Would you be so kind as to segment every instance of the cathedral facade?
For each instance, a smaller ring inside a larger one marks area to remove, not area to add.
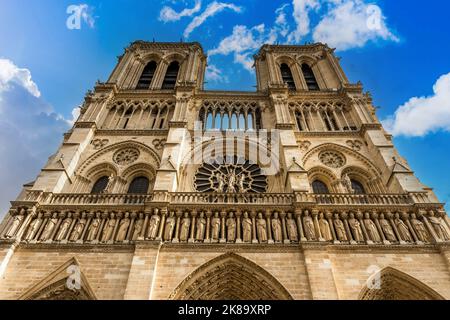
[[[136,41],[125,50],[108,80],[87,93],[80,116],[34,182],[25,185],[0,226],[0,299],[130,299],[149,300],[182,299],[187,300],[450,299],[450,220],[431,188],[422,184],[393,144],[393,139],[380,124],[370,94],[364,92],[361,83],[350,84],[333,50],[323,44],[296,46],[264,45],[255,57],[257,88],[256,92],[210,91],[203,88],[207,60],[200,43],[153,43]]]

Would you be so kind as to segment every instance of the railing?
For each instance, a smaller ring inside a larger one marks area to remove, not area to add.
[[[27,201],[35,201],[40,202],[41,205],[142,205],[152,200],[153,195],[149,194],[59,194],[30,192],[25,199]]]
[[[396,205],[409,205],[414,203],[410,196],[407,194],[366,194],[362,195],[348,194],[315,194],[310,196],[315,200],[314,202],[324,205],[330,204],[331,205]]]
[[[283,205],[292,205],[294,198],[293,194],[228,194],[206,193],[172,193],[170,196],[170,203],[177,204],[260,204]]]

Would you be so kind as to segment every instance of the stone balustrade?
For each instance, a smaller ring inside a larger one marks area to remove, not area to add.
[[[157,207],[149,208],[144,211],[136,210],[124,211],[78,210],[57,211],[23,207],[12,211],[4,228],[0,233],[0,239],[21,241],[26,243],[63,244],[75,243],[84,244],[124,244],[139,241],[154,241],[168,243],[186,243],[271,244],[288,244],[310,243],[344,245],[405,245],[450,242],[450,226],[444,210],[424,210],[424,209],[396,211],[378,209],[368,210],[330,210],[314,207],[289,210],[268,208],[264,209],[235,210],[224,202],[221,209],[172,209],[168,207]],[[176,201],[187,201],[183,196]]]

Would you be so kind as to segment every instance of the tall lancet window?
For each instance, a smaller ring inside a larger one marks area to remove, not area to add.
[[[295,91],[296,89],[295,81],[294,81],[292,73],[290,68],[287,64],[283,63],[282,65],[281,63],[280,69],[282,77],[284,83],[288,85],[289,90],[291,90]]]
[[[156,62],[155,61],[151,61],[146,65],[140,78],[136,89],[139,90],[145,90],[149,89],[155,73],[157,66]]]
[[[320,90],[317,81],[313,72],[310,66],[306,64],[303,64],[302,67],[302,71],[309,91],[316,91]]]
[[[163,82],[162,89],[165,90],[171,90],[175,88],[176,83],[180,67],[178,62],[174,61],[169,65]]]
[[[149,179],[145,177],[139,177],[137,178],[136,178],[131,182],[128,190],[128,194],[145,194],[147,193],[149,189],[150,183]]]

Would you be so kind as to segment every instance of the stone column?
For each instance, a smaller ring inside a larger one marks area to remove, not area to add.
[[[148,223],[150,215],[152,215],[152,210],[148,210],[144,212],[144,216],[145,214],[144,221],[141,232],[137,240],[140,241],[144,241],[146,236],[147,226],[148,228]]]
[[[356,216],[358,220],[360,223],[363,234],[366,240],[366,243],[369,245],[373,244],[373,242],[369,237],[367,231],[365,227],[365,224],[363,220],[363,214],[359,209]]]
[[[176,210],[175,215],[177,220],[176,221],[175,233],[174,237],[172,241],[174,243],[178,243],[180,242],[179,237],[180,227],[181,223],[181,219],[183,215],[183,214],[182,210]]]
[[[197,213],[194,209],[191,213],[192,219],[191,217],[191,222],[190,237],[188,241],[188,243],[195,243],[195,238],[196,220]]]
[[[138,213],[134,211],[131,214],[131,219],[130,224],[128,229],[127,234],[125,238],[125,241],[132,241],[132,237],[135,223],[137,216],[138,218]]]
[[[391,244],[390,241],[387,240],[384,234],[384,232],[379,222],[379,216],[376,210],[373,210],[372,214],[372,218],[374,221],[380,235],[383,243],[386,245],[390,245]]]
[[[271,220],[271,211],[272,210],[268,209],[266,211],[265,217],[266,216],[267,229],[268,239],[268,244],[272,244],[274,243],[272,235]]]
[[[422,244],[422,242],[421,242],[416,234],[415,230],[412,225],[409,218],[409,214],[407,212],[403,212],[402,215],[402,219],[406,224],[408,227],[413,238],[415,243],[418,244]]]
[[[227,213],[224,209],[221,213],[221,232],[220,243],[225,243],[227,242],[226,235],[226,221]]]
[[[212,212],[211,210],[207,210],[206,217],[207,220],[206,229],[205,239],[204,243],[211,243],[211,220]]]
[[[80,213],[78,212],[74,212],[72,216],[73,218],[65,237],[64,238],[64,239],[60,242],[64,244],[67,243],[74,228],[80,216]]]
[[[168,212],[167,208],[163,208],[161,211],[161,219],[158,233],[158,237],[157,237],[156,241],[162,241],[163,239],[163,235],[166,219],[166,215],[167,217]]]
[[[237,209],[236,214],[237,231],[236,236],[236,243],[240,243],[244,242],[242,241],[241,222],[242,224],[241,219],[242,213],[239,209],[238,211]]]
[[[299,235],[300,242],[307,242],[307,240],[304,233],[303,229],[302,220],[302,210],[300,209],[296,209],[295,211],[296,221],[297,219],[297,224]]]
[[[288,236],[287,228],[286,223],[286,212],[282,211],[280,214],[280,217],[282,225],[283,240],[284,244],[290,244],[291,242]]]
[[[314,224],[316,231],[317,236],[318,234],[318,240],[321,242],[325,242],[325,240],[322,236],[322,235],[319,224],[318,220],[319,210],[315,209],[312,210],[312,215]]]
[[[333,217],[333,213],[329,210],[327,210],[325,214],[325,216],[328,222],[333,238],[333,243],[336,244],[340,244],[340,242],[338,238],[337,237],[334,225]]]
[[[344,227],[346,231],[348,240],[350,243],[351,244],[358,244],[356,243],[358,242],[354,241],[353,236],[350,229],[348,222],[348,218],[349,216],[347,212],[344,212],[340,215],[344,225]]]
[[[84,227],[83,231],[80,237],[77,241],[77,243],[83,243],[84,241],[85,236],[89,228],[91,222],[94,215],[92,212],[87,212],[87,218],[88,218],[85,226]]]
[[[387,211],[386,214],[386,218],[390,223],[391,227],[392,227],[395,234],[401,246],[407,244],[401,238],[396,225],[395,224],[393,218],[394,218],[394,214],[390,211]]]
[[[259,242],[257,238],[257,233],[256,218],[257,214],[256,210],[252,210],[251,214],[252,224],[252,234],[253,232],[252,239],[252,244],[258,244]]]
[[[116,221],[111,238],[108,241],[109,244],[113,244],[115,241],[117,233],[120,223],[120,222],[123,217],[123,213],[121,213],[117,214],[117,216]],[[110,215],[112,216],[110,217],[114,217],[114,213]]]

